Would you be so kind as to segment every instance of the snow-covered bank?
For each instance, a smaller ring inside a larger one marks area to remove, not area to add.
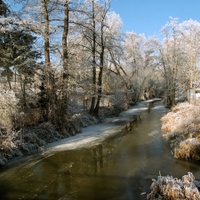
[[[128,110],[121,113],[118,117],[108,118],[104,119],[104,123],[92,125],[82,129],[82,132],[74,136],[67,138],[48,144],[45,153],[47,153],[57,151],[69,150],[74,149],[91,146],[100,143],[106,139],[117,134],[123,130],[127,125],[127,123],[134,120],[134,116],[138,116],[148,109],[147,105],[145,104],[160,100],[162,99],[151,99],[153,100],[143,101],[139,103],[135,106]]]
[[[187,159],[200,160],[200,153],[199,155],[200,149],[200,107],[198,103],[192,103],[184,102],[186,103],[181,103],[174,107],[171,112],[170,112],[161,119],[162,123],[162,129],[164,132],[164,137],[169,141],[175,158]]]

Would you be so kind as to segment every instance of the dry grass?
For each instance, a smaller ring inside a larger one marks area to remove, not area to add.
[[[40,109],[39,108],[36,108],[32,109],[27,109],[23,112],[19,112],[21,113],[16,114],[14,120],[13,119],[15,129],[19,129],[18,130],[24,127],[33,126],[37,126],[42,120],[42,114]]]
[[[147,199],[149,200],[153,200],[157,199],[162,200],[200,200],[200,193],[198,187],[199,189],[200,184],[197,180],[196,182],[194,175],[188,171],[188,175],[183,175],[182,179],[174,178],[171,176],[158,176],[157,180],[154,179],[152,184],[150,188],[151,192],[147,195]]]
[[[18,133],[14,133],[10,135],[2,140],[1,139],[0,148],[0,166],[3,165],[4,165],[11,159],[16,156],[18,156],[22,155],[22,154],[18,148],[17,144],[15,142],[15,138],[17,134]]]
[[[171,112],[168,113],[168,114],[161,118],[162,124],[162,130],[166,133],[163,135],[167,138],[171,138],[169,137],[174,136],[174,133],[178,134],[183,132],[187,129],[195,122],[198,127],[200,126],[200,108],[198,105],[190,104],[186,102],[187,103],[181,103],[174,107]]]
[[[185,140],[180,142],[179,145],[177,145],[174,149],[174,157],[177,158],[185,159],[188,160],[186,159],[200,160],[200,142],[195,138],[189,138]]]
[[[170,112],[162,118],[161,117],[162,125],[163,135],[165,139],[169,140],[171,142],[171,146],[173,149],[174,157],[176,158],[189,159],[200,160],[200,155],[199,157],[200,149],[200,108],[199,104],[190,104],[187,102],[183,103],[181,103],[174,107],[171,112]]]

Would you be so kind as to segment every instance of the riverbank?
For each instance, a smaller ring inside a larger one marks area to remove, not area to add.
[[[76,149],[85,147],[85,146],[89,147],[94,145],[100,143],[109,137],[116,135],[120,132],[125,128],[129,129],[130,122],[135,121],[133,120],[138,120],[138,116],[142,118],[142,114],[149,109],[147,105],[148,103],[152,103],[161,99],[151,99],[153,100],[144,101],[139,103],[128,110],[123,112],[117,117],[105,118],[102,123],[91,125],[87,127],[82,129],[81,133],[78,134],[74,136],[57,141],[54,142],[47,145],[45,152],[46,153],[59,151]]]
[[[169,141],[172,151],[174,157],[176,158],[188,160],[200,160],[200,108],[199,103],[192,103],[185,102],[177,105],[173,108],[171,112],[170,112],[161,119],[162,123],[162,129],[164,132],[163,137],[168,141]]]
[[[88,117],[85,117],[85,123],[83,119],[82,123],[89,125],[78,132],[80,133],[73,133],[73,136],[67,137],[66,138],[60,133],[50,124],[46,123],[34,128],[26,130],[23,136],[24,143],[22,144],[21,149],[16,147],[5,149],[0,148],[0,165],[2,166],[15,163],[24,160],[32,155],[41,154],[47,154],[51,152],[60,151],[71,149],[80,148],[90,145],[94,145],[95,143],[99,143],[109,137],[118,133],[126,126],[129,121],[133,121],[135,117],[140,115],[148,109],[147,104],[152,102],[162,100],[160,99],[151,99],[153,100],[142,101],[137,104],[126,111],[120,113],[118,117],[107,117],[103,119],[101,123],[96,119],[92,118],[90,122]],[[29,141],[26,143],[24,142]]]

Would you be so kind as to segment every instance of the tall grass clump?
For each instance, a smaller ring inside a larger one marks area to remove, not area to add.
[[[195,138],[189,138],[185,140],[180,142],[174,149],[174,156],[175,158],[179,158],[188,160],[189,159],[196,160],[200,160],[200,141],[199,141]]]
[[[172,109],[172,111],[167,114],[163,117],[161,118],[162,124],[163,135],[165,139],[169,141],[172,148],[172,151],[175,158],[187,159],[200,160],[200,108],[199,104],[185,102],[177,105]]]

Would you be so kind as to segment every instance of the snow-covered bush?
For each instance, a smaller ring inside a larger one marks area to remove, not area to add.
[[[15,123],[15,127],[16,129],[20,129],[24,127],[35,126],[39,125],[39,122],[40,124],[42,118],[42,114],[41,110],[37,108],[32,108],[34,109],[25,109],[24,112],[21,112],[17,114],[14,121]]]
[[[112,95],[110,99],[112,107],[115,109],[116,113],[119,113],[124,110],[127,109],[127,104],[126,99],[123,93],[124,92],[118,91],[116,92]]]
[[[150,188],[151,192],[147,195],[147,199],[149,200],[153,200],[157,199],[162,200],[199,200],[200,198],[200,193],[198,189],[200,185],[200,184],[197,180],[196,182],[194,175],[190,172],[188,172],[188,175],[183,175],[182,179],[174,178],[171,176],[158,176],[157,180],[153,179],[153,182]]]
[[[82,128],[85,127],[89,126],[89,125],[98,123],[99,122],[98,119],[93,116],[92,117],[89,113],[85,113],[83,112],[81,113],[77,113],[71,116],[71,117],[68,121],[67,128],[67,132],[68,130],[69,135],[75,135],[76,133],[80,133]]]
[[[13,91],[5,90],[1,89],[0,92],[0,125],[1,131],[4,130],[8,133],[10,132],[13,126],[13,118],[16,116],[17,112],[17,107],[18,101],[16,97],[14,92]]]
[[[20,155],[20,151],[18,149],[16,142],[19,138],[19,132],[15,132],[13,129],[14,124],[13,122],[15,117],[16,117],[18,109],[18,100],[16,97],[14,92],[8,90],[0,89],[0,165],[3,165],[7,163],[9,159],[10,159],[15,156],[19,156]]]

